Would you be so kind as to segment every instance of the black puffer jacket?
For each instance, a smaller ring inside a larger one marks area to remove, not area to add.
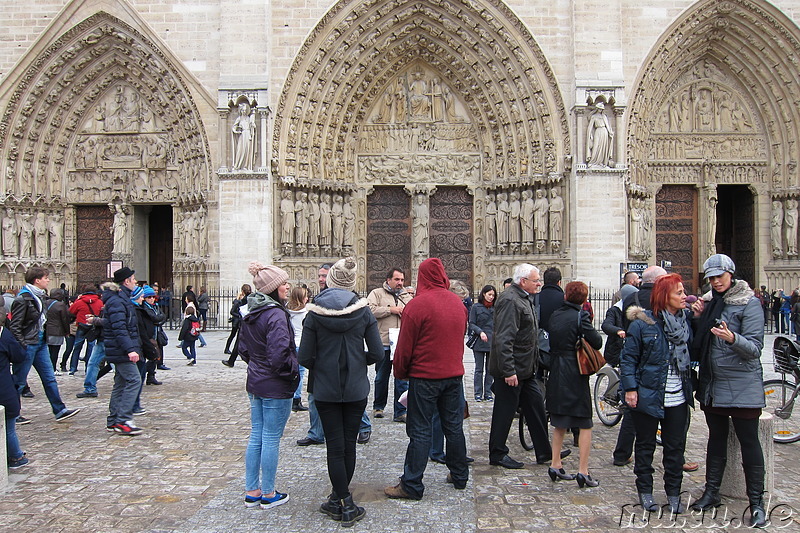
[[[549,327],[551,353],[550,370],[546,390],[546,405],[548,413],[583,418],[592,418],[592,403],[589,385],[589,376],[580,374],[577,362],[576,346],[579,323],[584,337],[589,344],[598,349],[602,346],[602,338],[592,325],[588,313],[582,312],[579,305],[566,301],[550,316]]]
[[[618,332],[624,330],[625,321],[623,317],[622,306],[622,302],[618,302],[607,309],[606,315],[601,327],[604,333],[608,334],[604,350],[604,357],[609,365],[615,367],[619,365],[620,359],[620,353],[623,347],[624,339],[619,337]]]
[[[494,324],[494,307],[486,307],[483,303],[479,303],[473,305],[469,313],[469,331],[479,334],[484,332],[487,336],[487,341],[484,342],[479,336],[473,348],[473,352],[490,352],[493,335]]]
[[[102,299],[104,303],[102,314],[104,319],[102,323],[103,327],[104,345],[106,353],[106,360],[110,363],[130,362],[128,354],[134,352],[142,356],[137,317],[133,304],[130,299],[131,292],[128,288],[109,281],[101,286],[103,290]]]
[[[13,302],[11,308],[11,320],[7,325],[10,330],[19,343],[25,348],[29,345],[37,345],[40,341],[39,321],[42,312],[46,312],[46,307],[44,302],[40,298],[37,306],[37,298],[26,286],[18,293]]]
[[[308,389],[316,400],[328,402],[352,402],[362,400],[369,395],[370,384],[367,374],[367,365],[375,363],[384,357],[384,350],[376,319],[370,310],[367,301],[344,289],[328,288],[320,293],[312,304],[307,305],[308,313],[305,319],[298,356],[299,363],[310,370]],[[364,350],[365,341],[368,351]]]
[[[5,409],[5,417],[7,421],[20,415],[20,398],[13,381],[9,363],[19,364],[23,362],[26,356],[25,351],[8,328],[4,327],[0,327],[1,334],[0,335],[0,403]]]

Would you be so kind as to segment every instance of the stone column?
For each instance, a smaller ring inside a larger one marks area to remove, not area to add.
[[[585,115],[586,109],[585,107],[575,107],[576,123],[576,129],[577,141],[576,152],[577,158],[576,165],[585,165],[586,163],[585,157],[586,145],[585,135],[586,131],[586,119]]]
[[[260,165],[256,168],[260,172],[267,172],[268,168],[267,164],[268,158],[268,132],[267,127],[269,112],[269,108],[259,106],[257,109],[257,113],[259,118],[260,136],[260,141],[259,145],[260,149]]]
[[[626,166],[625,152],[626,144],[624,122],[623,118],[624,114],[624,108],[613,107],[615,117],[614,132],[616,144],[614,148],[614,154],[615,168],[625,168]]]
[[[228,122],[228,118],[230,113],[230,109],[226,107],[220,107],[217,109],[219,116],[219,137],[218,135],[220,164],[219,171],[222,172],[227,172],[232,162],[232,154],[229,153],[228,142],[231,136],[230,128]]]
[[[747,499],[746,486],[742,464],[741,448],[732,423],[729,421],[729,427],[727,455],[727,464],[720,489],[720,493],[724,496],[736,499]],[[764,497],[765,509],[768,502],[768,498],[774,491],[774,461],[773,420],[772,415],[763,411],[759,420],[759,439],[763,452],[765,467],[764,489],[766,493]]]

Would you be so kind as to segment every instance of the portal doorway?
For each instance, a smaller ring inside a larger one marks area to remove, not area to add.
[[[715,239],[717,253],[723,253],[730,256],[735,262],[737,269],[736,273],[738,277],[747,281],[751,287],[756,287],[755,281],[755,245],[756,241],[754,215],[754,197],[748,185],[718,185],[717,190],[718,201],[717,208],[717,225]]]
[[[148,247],[149,251],[148,274],[149,283],[158,282],[162,288],[171,287],[173,280],[173,208],[169,205],[153,205],[148,217]]]

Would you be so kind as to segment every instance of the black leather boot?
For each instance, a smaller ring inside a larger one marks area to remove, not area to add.
[[[341,521],[341,525],[344,527],[352,527],[356,521],[360,520],[365,516],[366,512],[364,508],[356,505],[353,500],[352,495],[349,495],[345,498],[340,500],[341,510],[342,508]]]
[[[329,496],[327,501],[321,505],[319,510],[336,521],[342,521],[342,510],[341,501],[334,491]]]
[[[691,505],[691,510],[698,511],[708,510],[721,504],[721,500],[719,495],[719,491],[727,460],[727,457],[707,456],[706,461],[706,482],[704,494]]]
[[[745,477],[747,494],[750,505],[751,515],[750,527],[757,528],[761,528],[766,527],[767,523],[765,510],[763,504],[764,482],[765,469],[763,465],[743,465]]]

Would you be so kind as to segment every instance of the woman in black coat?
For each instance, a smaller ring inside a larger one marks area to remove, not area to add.
[[[230,334],[227,340],[224,353],[231,356],[226,360],[222,360],[222,364],[232,369],[238,356],[238,339],[237,335],[241,326],[242,320],[241,308],[247,305],[247,298],[252,292],[252,287],[248,284],[243,284],[238,297],[233,302],[231,307],[229,320],[232,326]],[[231,351],[231,344],[233,341],[233,351]]]
[[[550,316],[549,327],[551,364],[546,393],[546,406],[550,416],[550,422],[554,429],[552,441],[553,458],[548,473],[552,480],[561,479],[569,480],[576,479],[579,487],[595,487],[600,483],[590,476],[588,470],[589,451],[591,447],[592,403],[588,375],[581,375],[577,363],[576,343],[578,339],[579,330],[589,344],[599,350],[602,345],[602,338],[592,325],[586,312],[581,311],[581,307],[588,297],[588,287],[584,282],[574,281],[566,285],[565,292],[565,302]],[[580,428],[579,441],[579,466],[577,475],[566,474],[561,462],[560,452],[567,429],[576,427]]]
[[[475,362],[474,381],[474,393],[476,402],[492,400],[491,388],[493,383],[493,378],[488,371],[488,359],[491,346],[493,331],[493,306],[497,293],[495,287],[491,285],[485,285],[478,298],[478,304],[472,305],[469,314],[469,332],[480,335],[472,348]]]
[[[26,356],[25,351],[8,329],[4,327],[7,313],[6,308],[0,305],[0,403],[5,409],[5,419],[6,449],[9,469],[15,469],[23,466],[29,462],[20,446],[16,431],[16,420],[20,413],[20,399],[10,371],[10,363],[19,364],[24,362]]]

